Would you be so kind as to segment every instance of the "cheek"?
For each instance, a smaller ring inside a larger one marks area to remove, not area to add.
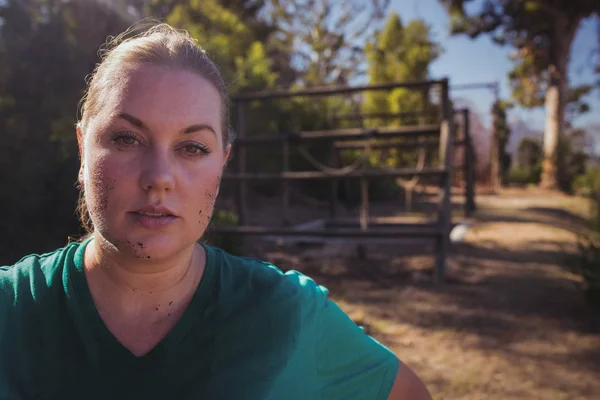
[[[217,196],[219,189],[221,178],[221,174],[214,174],[214,178],[209,181],[205,180],[205,183],[202,188],[202,192],[200,194],[200,199],[202,199],[202,203],[198,212],[198,223],[200,224],[207,225],[210,221],[212,217],[214,206]]]
[[[101,156],[96,158],[89,163],[89,168],[86,175],[85,190],[87,203],[93,218],[98,219],[105,219],[107,211],[110,203],[111,195],[114,191],[119,180],[118,171],[123,170],[114,166],[109,157],[103,157]]]

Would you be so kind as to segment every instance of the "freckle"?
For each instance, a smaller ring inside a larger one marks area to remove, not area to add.
[[[200,209],[199,214],[202,214],[202,210],[201,211]]]
[[[149,293],[150,294],[152,294],[151,290]]]
[[[172,314],[168,313],[168,317],[169,316]]]
[[[137,244],[139,244],[137,245],[143,248],[144,246],[142,242],[138,242]]]
[[[147,259],[150,259],[152,257],[148,256],[147,255]]]
[[[137,289],[138,288],[133,288],[132,290],[134,293]]]
[[[156,311],[160,310],[158,309],[160,308],[156,307]]]

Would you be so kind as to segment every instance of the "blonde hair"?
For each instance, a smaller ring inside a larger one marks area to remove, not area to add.
[[[149,64],[183,69],[197,73],[212,84],[220,94],[221,102],[221,129],[224,149],[229,144],[233,143],[235,135],[229,124],[229,99],[225,82],[218,68],[206,53],[190,35],[187,31],[176,29],[169,25],[162,23],[158,24],[145,22],[130,28],[119,36],[113,38],[109,37],[105,45],[101,46],[99,54],[101,58],[94,71],[86,80],[88,86],[85,94],[80,103],[81,118],[77,125],[84,132],[90,121],[99,111],[102,106],[105,93],[116,85],[121,78],[128,73],[128,67],[143,64]],[[93,225],[85,202],[84,189],[80,188],[79,200],[77,210],[84,229],[89,233],[93,233]]]

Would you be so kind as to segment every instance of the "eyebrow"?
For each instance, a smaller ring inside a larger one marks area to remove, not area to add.
[[[141,129],[148,130],[147,126],[139,119],[127,113],[123,112],[120,112],[116,115],[120,118],[125,120]],[[184,129],[182,133],[187,134],[203,130],[208,130],[212,132],[212,133],[216,135],[216,131],[211,125],[207,124],[194,124]]]

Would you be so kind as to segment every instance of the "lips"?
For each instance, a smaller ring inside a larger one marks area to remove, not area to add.
[[[146,205],[133,212],[138,214],[143,215],[154,217],[167,216],[172,216],[176,217],[177,215],[172,211],[168,208],[164,206],[158,206]]]
[[[147,229],[157,229],[166,227],[176,221],[179,217],[171,210],[163,206],[144,206],[137,210],[129,213],[133,218],[136,223]]]

